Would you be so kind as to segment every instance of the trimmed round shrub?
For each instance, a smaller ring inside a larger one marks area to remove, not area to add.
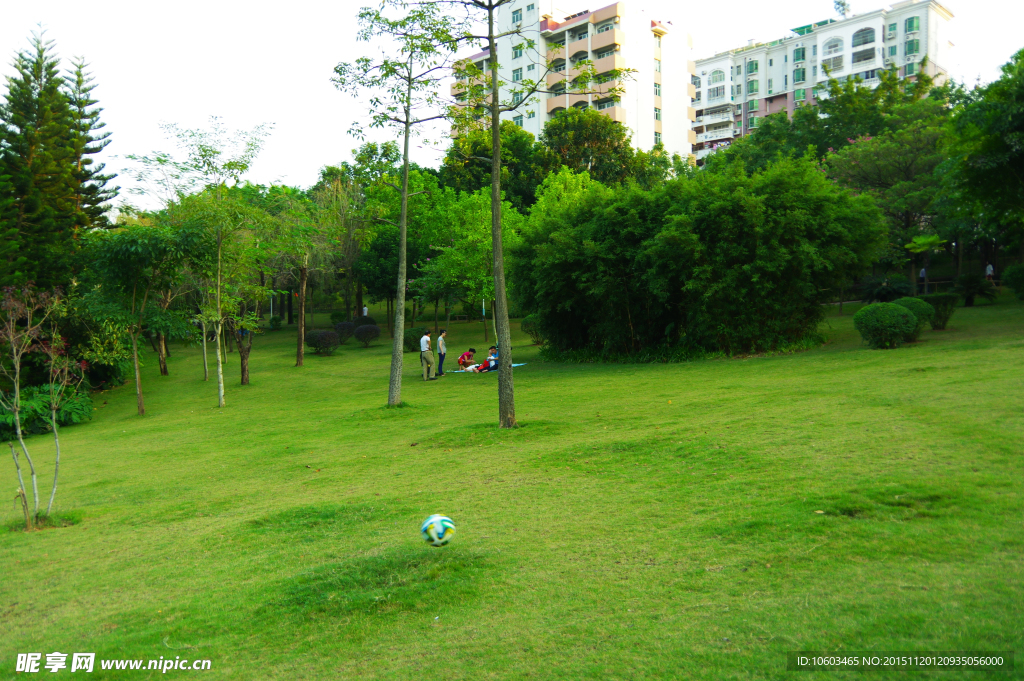
[[[381,333],[380,327],[372,324],[368,324],[366,325],[358,326],[355,330],[353,334],[357,341],[363,343],[364,347],[369,347],[370,343],[380,337]]]
[[[520,325],[522,331],[531,337],[535,345],[541,345],[545,342],[540,331],[538,318],[534,315],[531,314],[522,319]]]
[[[960,300],[960,296],[954,293],[938,293],[919,296],[920,299],[933,307],[934,311],[934,315],[931,321],[931,326],[933,330],[944,330],[947,324],[954,312]]]
[[[405,329],[403,336],[403,347],[405,352],[420,352],[420,338],[427,332],[427,327],[412,327]]]
[[[894,304],[899,305],[908,309],[915,315],[917,322],[914,332],[909,336],[904,339],[908,342],[913,342],[917,340],[921,331],[935,318],[935,308],[928,303],[917,298],[909,297],[904,297],[894,301]]]
[[[283,326],[283,321],[282,317],[274,315],[269,320],[269,326],[271,330],[280,330]]]
[[[334,324],[347,321],[347,314],[345,310],[336,310],[331,312],[330,317],[330,321]]]
[[[372,325],[376,327],[377,323],[373,317],[367,316],[357,316],[352,320],[356,327],[367,325]]]
[[[312,330],[305,335],[305,341],[307,345],[313,349],[315,354],[324,355],[331,355],[340,344],[339,336],[335,331],[327,330]]]
[[[334,329],[339,337],[339,343],[343,345],[352,337],[357,327],[353,322],[342,321],[334,324]]]
[[[1017,297],[1024,300],[1024,264],[1014,264],[1005,269],[999,283],[1007,286],[1013,290]]]
[[[859,331],[862,337],[873,349],[891,349],[896,348],[903,344],[907,336],[913,334],[917,326],[917,319],[911,311],[905,307],[892,303],[878,303],[868,305],[857,312],[853,318],[855,328]]]

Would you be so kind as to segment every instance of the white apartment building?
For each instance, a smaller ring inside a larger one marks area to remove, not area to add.
[[[951,12],[935,0],[904,0],[888,8],[840,19],[831,19],[793,29],[791,36],[767,43],[752,43],[696,62],[696,72],[692,81],[696,89],[695,153],[699,163],[710,153],[755,129],[764,116],[784,111],[790,116],[797,107],[816,104],[816,86],[826,84],[830,75],[842,81],[859,76],[867,86],[877,85],[879,70],[897,68],[901,77],[913,77],[920,72],[922,59],[927,56],[927,73],[940,82],[947,73],[952,45],[947,35]]]
[[[505,83],[501,96],[502,101],[512,100],[516,82],[524,80],[542,81],[542,86],[554,92],[540,92],[520,109],[502,116],[538,137],[547,121],[559,112],[570,107],[593,108],[624,124],[632,133],[632,145],[646,150],[661,142],[669,154],[691,155],[695,134],[690,127],[697,114],[691,103],[697,91],[690,79],[697,66],[690,59],[691,42],[678,23],[654,10],[655,3],[638,0],[625,0],[598,9],[569,12],[555,7],[555,0],[517,0],[497,10],[496,32],[502,33],[521,26],[521,35],[508,36],[498,41],[499,77]],[[565,82],[574,76],[574,64],[590,58],[599,74],[616,69],[635,69],[629,76],[604,87],[620,86],[625,89],[618,103],[598,91],[593,94],[572,94]],[[487,51],[467,57],[483,69],[487,69]],[[459,87],[452,85],[452,94],[458,97]],[[551,63],[554,71],[544,75]]]

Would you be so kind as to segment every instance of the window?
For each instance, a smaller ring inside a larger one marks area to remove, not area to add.
[[[753,74],[758,73],[759,69],[759,62],[755,60],[747,61],[747,74]]]
[[[852,37],[851,46],[856,47],[873,43],[875,42],[875,32],[873,28],[864,28],[855,32]]]
[[[773,90],[773,79],[768,79],[767,84],[767,92],[768,94],[772,94]]]
[[[522,80],[522,76],[523,70],[522,68],[518,68],[513,70],[512,78],[513,82],[517,82]]]
[[[588,30],[585,26],[577,32],[573,37],[572,40],[575,41],[581,40],[587,38],[589,34]]]
[[[606,22],[606,23],[599,25],[596,30],[598,34],[612,30],[614,27],[614,22]]]
[[[523,46],[524,45],[520,44],[513,47],[512,54],[513,58],[516,59],[521,58],[523,54]]]
[[[843,70],[844,66],[844,56],[838,56],[822,60],[822,68],[829,73],[835,73]]]
[[[655,72],[659,72],[659,74],[662,70],[662,64],[660,59],[655,59],[654,62],[654,68]]]
[[[805,61],[805,55],[806,49],[802,47],[794,49],[793,55],[794,59],[794,63]]]
[[[815,44],[816,45],[812,45],[812,56],[817,56],[817,45]]]
[[[724,85],[720,86],[714,87],[708,90],[708,99],[711,100],[722,98],[725,96],[725,86]]]
[[[854,52],[852,56],[852,63],[854,65],[873,61],[875,57],[875,51],[872,47],[868,49]]]
[[[655,107],[654,110],[654,118],[657,122],[662,120],[662,112],[660,108]]]
[[[512,12],[512,23],[522,23],[522,10],[517,9]]]
[[[806,99],[806,89],[796,89],[794,92],[794,100],[798,101],[802,101]]]
[[[700,88],[701,86],[701,79],[697,76],[691,76],[691,82],[694,86],[696,88]]]
[[[753,100],[748,102],[747,103],[747,111],[757,111],[759,107],[759,100]]]
[[[534,111],[528,111],[527,114],[527,119],[531,119],[536,117],[536,112]]]
[[[895,45],[893,45],[888,47],[888,53],[889,57],[894,57],[898,56],[898,47]]]
[[[911,63],[906,65],[905,70],[905,75],[908,76],[916,74],[917,64]]]
[[[719,83],[724,81],[724,71],[720,70],[712,71],[709,81],[709,84]]]
[[[910,17],[905,20],[905,32],[912,32],[920,30],[920,17]]]
[[[604,110],[615,106],[615,102],[611,101],[604,101],[596,104],[596,108],[599,110]]]
[[[812,78],[816,79],[818,74],[818,68],[816,65],[812,67]]]
[[[843,42],[841,38],[832,38],[825,43],[823,47],[823,56],[827,56],[841,53],[843,50]]]
[[[753,129],[757,127],[759,120],[757,116],[750,116],[748,119],[749,128]]]
[[[563,62],[561,63],[556,65],[552,67],[552,71],[555,72],[564,72],[566,67],[565,63]]]
[[[793,70],[794,79],[794,83],[801,83],[805,81],[806,77],[806,68],[798,68]]]
[[[888,32],[894,34],[896,33],[897,29],[897,25],[896,23],[892,23],[888,25]]]
[[[700,102],[701,100],[701,95],[702,95],[701,91],[696,91],[694,99],[693,97],[693,102]]]
[[[906,41],[905,46],[905,55],[908,56],[919,54],[920,50],[920,39],[914,39]]]
[[[512,92],[512,100],[513,104],[519,104],[523,99],[523,93],[519,92]]]
[[[784,78],[784,83],[783,90],[788,89],[788,75],[785,75]]]
[[[757,94],[759,91],[759,81],[755,80],[752,80],[747,82],[747,91],[748,95]]]
[[[513,118],[513,122],[517,125],[521,127],[523,126],[524,119],[524,115],[518,115]]]
[[[662,133],[658,132],[654,132],[654,141],[655,145],[661,145],[662,143]]]
[[[600,51],[596,53],[596,58],[601,59],[612,56],[615,51],[615,47],[610,47]]]
[[[788,63],[788,55],[784,55],[784,63]]]
[[[661,96],[661,84],[659,83],[654,83],[654,92],[655,96]]]
[[[770,67],[773,66],[773,59],[769,59],[769,65]]]
[[[660,48],[662,45],[662,37],[660,36],[656,36],[656,46]]]

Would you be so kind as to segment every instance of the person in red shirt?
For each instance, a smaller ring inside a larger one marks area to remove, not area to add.
[[[467,352],[463,353],[457,360],[458,365],[463,369],[473,364],[474,362],[474,356],[476,351],[474,348],[470,348]]]

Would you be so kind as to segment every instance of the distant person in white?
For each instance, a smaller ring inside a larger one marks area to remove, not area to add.
[[[987,280],[992,281],[994,280],[994,266],[990,263],[988,263],[985,270],[985,275]]]
[[[368,315],[368,307],[364,305],[364,306],[362,310],[362,315],[363,317],[367,317]]]
[[[424,381],[431,380],[438,380],[432,375],[433,365],[433,355],[431,351],[431,333],[428,329],[420,339],[421,355],[420,355]]]

